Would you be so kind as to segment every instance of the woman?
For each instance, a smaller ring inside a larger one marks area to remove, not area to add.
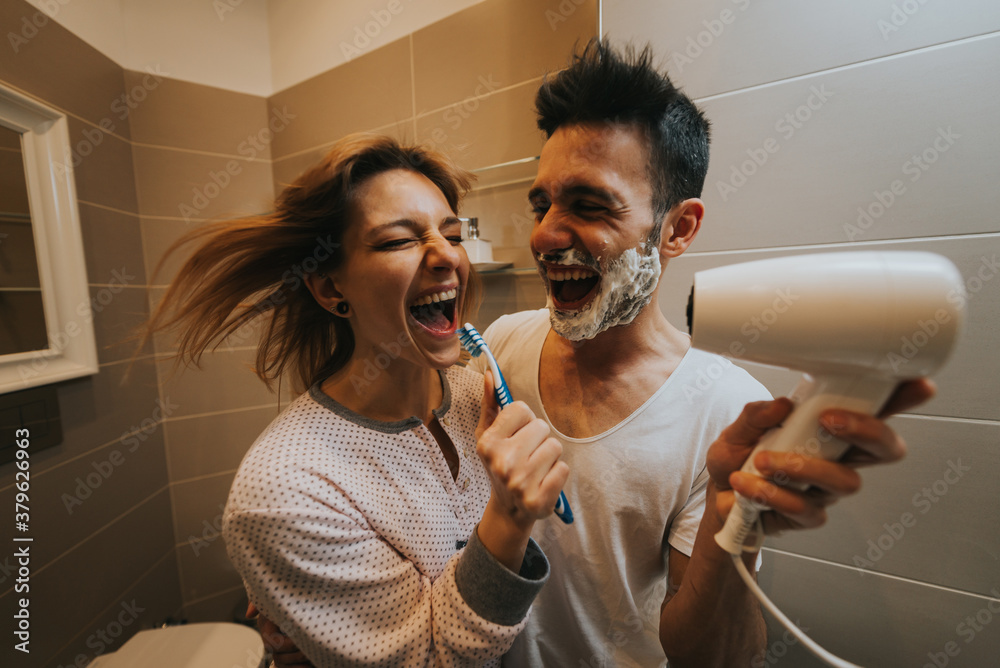
[[[315,665],[477,665],[495,663],[522,627],[530,602],[547,577],[548,563],[528,535],[535,520],[549,514],[569,473],[546,424],[521,403],[499,412],[486,379],[455,365],[462,352],[456,334],[475,296],[475,279],[462,246],[457,204],[469,185],[468,177],[436,153],[381,137],[358,135],[339,141],[322,161],[279,195],[274,212],[261,217],[220,223],[196,231],[189,240],[201,241],[154,313],[148,331],[180,329],[179,359],[196,364],[202,352],[262,316],[266,324],[258,346],[257,373],[268,385],[288,369],[306,391],[272,422],[246,455],[232,486],[223,528],[229,555],[244,580],[252,604],[279,627]]]

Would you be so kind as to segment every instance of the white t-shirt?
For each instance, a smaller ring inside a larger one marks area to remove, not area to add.
[[[551,562],[551,578],[535,600],[528,624],[502,662],[517,668],[563,666],[575,668],[609,666],[648,668],[667,664],[659,639],[659,614],[666,591],[668,544],[689,556],[704,509],[708,476],[705,463],[708,448],[726,426],[733,422],[747,402],[771,398],[766,389],[747,373],[721,357],[691,348],[664,384],[625,420],[603,433],[589,438],[571,438],[552,430],[564,446],[563,457],[572,471],[564,490],[576,520],[567,526],[553,515],[536,525],[533,535]],[[549,420],[541,403],[538,381],[541,349],[550,328],[547,309],[503,316],[483,333],[515,400],[524,400],[539,417]],[[484,369],[480,357],[472,368]]]

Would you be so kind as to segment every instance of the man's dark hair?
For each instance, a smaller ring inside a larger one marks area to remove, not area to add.
[[[637,53],[630,45],[621,53],[595,38],[590,41],[581,54],[574,55],[570,66],[553,77],[546,77],[536,96],[537,125],[550,138],[560,126],[587,123],[606,123],[634,125],[648,138],[653,213],[657,222],[676,204],[688,198],[700,196],[708,167],[709,149],[709,122],[691,100],[672,84],[668,76],[654,67],[651,49],[647,46]],[[659,234],[657,225],[654,234]]]

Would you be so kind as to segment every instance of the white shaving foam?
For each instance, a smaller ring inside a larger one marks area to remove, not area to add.
[[[576,341],[594,338],[598,334],[614,326],[629,324],[649,302],[658,282],[661,269],[657,245],[642,243],[644,252],[641,256],[636,248],[628,249],[601,269],[601,279],[597,293],[585,306],[577,310],[560,310],[555,308],[548,282],[546,282],[547,298],[551,325],[558,334],[569,340]],[[587,258],[574,248],[555,255],[554,262],[559,264],[588,266],[594,268],[595,261]]]

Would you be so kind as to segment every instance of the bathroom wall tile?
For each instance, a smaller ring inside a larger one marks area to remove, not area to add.
[[[53,654],[75,635],[83,631],[84,643],[93,634],[90,643],[97,644],[100,640],[98,632],[103,630],[110,635],[108,627],[94,616],[100,611],[118,608],[124,619],[145,612],[137,609],[148,605],[130,593],[130,589],[151,573],[161,574],[164,590],[169,592],[175,579],[170,574],[153,567],[173,549],[169,524],[170,509],[168,491],[163,491],[110,526],[95,534],[85,543],[46,568],[33,573],[31,582],[32,646]],[[12,611],[12,594],[0,597],[0,606]],[[12,652],[11,643],[5,643],[0,652]],[[163,600],[162,594],[156,593],[155,600]],[[16,662],[7,661],[5,665],[21,665]]]
[[[147,269],[150,285],[166,286],[175,278],[179,270],[190,256],[191,248],[182,248],[169,256],[163,266],[156,271],[167,250],[184,235],[204,224],[202,220],[168,220],[143,217],[140,221],[140,226],[142,235],[144,263]]]
[[[502,315],[519,311],[543,308],[547,304],[543,285],[538,275],[532,272],[527,274],[483,274],[484,298],[477,317],[472,319],[474,326],[481,332],[495,320]]]
[[[96,447],[118,440],[125,432],[141,429],[143,420],[165,418],[174,412],[170,404],[159,402],[156,372],[151,359],[135,361],[130,370],[128,363],[113,364],[101,367],[98,374],[68,381],[58,384],[59,402],[64,440],[60,446],[40,452],[33,460],[33,470],[39,471],[67,457],[87,452]]]
[[[231,622],[245,614],[248,603],[244,588],[240,585],[233,589],[184,605],[183,617],[190,623],[223,622]]]
[[[700,97],[805,74],[986,33],[1000,29],[1000,5],[982,0],[962,0],[944,5],[917,1],[908,5],[890,0],[856,0],[814,7],[788,0],[760,4],[746,0],[714,0],[696,3],[619,0],[603,0],[603,31],[615,42],[630,40],[640,44],[650,42],[676,82],[684,86],[688,94]]]
[[[276,159],[272,165],[274,184],[274,192],[276,197],[301,174],[319,162],[327,153],[334,142],[343,135],[330,135],[330,139],[322,144],[302,152]],[[406,119],[386,126],[358,127],[356,131],[363,131],[392,137],[404,143],[414,142],[414,135],[412,119]]]
[[[231,470],[220,474],[188,480],[179,481],[175,478],[172,482],[172,513],[174,521],[176,544],[181,545],[189,542],[193,545],[189,549],[197,554],[209,543],[221,539],[221,531],[223,511],[235,473]]]
[[[1000,91],[988,84],[995,77],[988,64],[1000,58],[1000,34],[786,81],[705,101],[702,106],[713,123],[713,154],[704,192],[707,214],[698,243],[699,250],[722,250],[998,231],[995,212],[1000,204],[1000,193],[991,178],[993,159],[1000,147],[1000,139],[992,128]]]
[[[400,122],[413,116],[410,74],[409,39],[401,39],[367,53],[342,65],[275,94],[268,99],[270,114],[280,113],[289,119],[285,129],[275,135],[271,150],[274,159],[303,150],[315,148],[350,133]]]
[[[39,99],[97,124],[106,119],[114,124],[118,133],[128,139],[128,123],[118,120],[116,110],[123,105],[124,85],[121,67],[82,40],[23,0],[14,0],[0,4],[0,25],[6,26],[5,35],[9,45],[0,51],[0,79]]]
[[[151,425],[146,431],[127,437],[58,466],[31,475],[31,525],[37,532],[31,552],[35,569],[46,566],[76,544],[89,538],[91,534],[141,502],[159,489],[166,487],[168,481],[164,464],[163,434]]]
[[[84,660],[90,660],[100,651],[104,653],[116,651],[137,632],[157,627],[181,607],[176,556],[171,550],[148,574],[90,621],[51,658],[47,665],[82,666]],[[110,633],[117,633],[119,625],[123,630],[112,641]],[[106,643],[100,637],[101,632],[112,642]],[[121,624],[123,620],[131,620],[125,625]]]
[[[136,215],[109,210],[86,203],[80,203],[79,209],[81,230],[87,267],[88,279],[90,283],[109,283],[117,270],[118,274],[135,276],[132,284],[141,285],[146,284],[146,271],[143,258],[143,242],[139,219]]]
[[[910,579],[985,595],[1000,584],[1000,537],[995,529],[1000,518],[996,504],[983,504],[983,500],[1000,498],[1000,422],[967,422],[908,416],[895,417],[892,424],[909,445],[909,453],[902,463],[863,471],[864,485],[860,492],[831,508],[827,525],[813,532],[792,532],[768,541],[769,546],[780,550]]]
[[[251,369],[255,359],[256,350],[237,350],[227,351],[221,349],[217,352],[208,352],[202,357],[202,369],[189,369],[162,380],[162,393],[166,402],[167,398],[176,406],[174,417],[276,404],[276,395],[268,391],[262,381],[258,380]],[[161,367],[166,370],[168,362]]]
[[[177,546],[178,561],[182,591],[182,595],[185,601],[197,600],[218,593],[242,586],[242,580],[229,560],[224,543],[221,537],[213,541]]]
[[[246,158],[270,159],[270,129],[266,99],[258,96],[240,93],[165,77],[155,77],[144,71],[124,70],[124,77],[127,89],[141,91],[143,98],[131,113],[130,120],[133,142],[239,156]],[[275,130],[281,123],[275,120]]]
[[[413,51],[417,114],[423,113],[501,88],[538,78],[546,72],[565,68],[576,44],[583,44],[597,33],[597,2],[590,0],[570,3],[557,0],[488,0],[456,13],[413,34]]]
[[[874,574],[862,576],[852,570],[765,549],[759,580],[761,586],[782,612],[807,631],[808,635],[834,654],[857,664],[893,668],[933,665],[932,657],[936,655],[951,668],[975,668],[992,664],[1000,649],[1000,636],[993,627],[975,623],[975,618],[993,619],[1000,608],[1000,587],[988,598]],[[772,653],[772,665],[811,668],[822,665],[797,643],[782,643],[782,658]],[[771,647],[780,640],[784,630],[769,621]]]
[[[69,135],[72,153],[67,162],[62,163],[61,169],[72,169],[78,199],[131,213],[138,212],[132,147],[127,141],[114,134],[103,132],[99,127],[81,122],[71,116],[68,120]]]
[[[172,420],[164,425],[168,445],[167,450],[168,463],[172,478],[175,482],[198,476],[208,475],[236,469],[244,456],[259,435],[278,414],[280,408],[276,405],[227,413]],[[288,406],[287,398],[283,398],[281,409]]]
[[[484,97],[457,103],[441,111],[417,118],[417,137],[449,155],[467,170],[538,155],[543,143],[543,134],[536,128],[532,108],[534,97],[539,81],[533,81]]]
[[[136,183],[142,215],[172,217],[185,220],[218,217],[230,217],[263,212],[269,210],[272,198],[270,164],[265,161],[249,161],[241,157],[220,156],[142,146],[134,146]]]
[[[138,339],[133,338],[148,318],[148,298],[144,287],[121,287],[121,283],[113,282],[103,286],[91,286],[90,295],[94,328],[99,360],[101,364],[131,359],[134,354],[147,355],[154,353],[152,343],[148,342],[141,350],[137,350]]]

